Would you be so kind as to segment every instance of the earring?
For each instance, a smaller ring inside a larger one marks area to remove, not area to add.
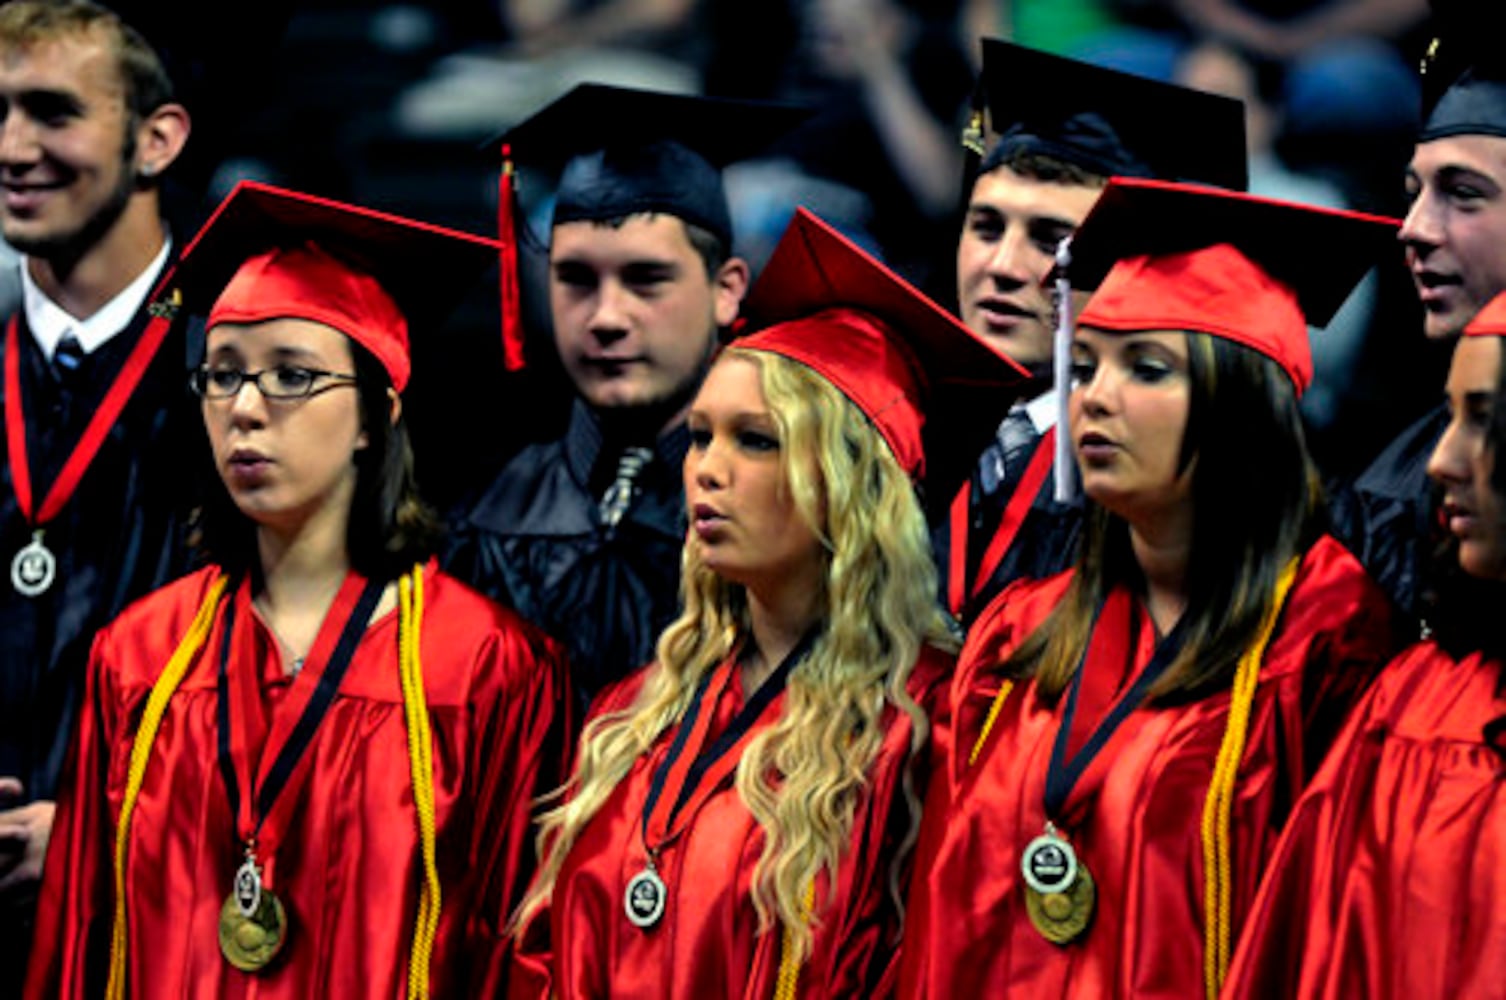
[[[153,178],[158,172],[159,168],[155,164],[149,163],[145,163],[139,169],[139,175],[145,178]]]

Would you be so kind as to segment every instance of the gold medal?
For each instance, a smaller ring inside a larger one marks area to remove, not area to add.
[[[218,928],[219,946],[227,962],[241,971],[256,972],[266,967],[280,952],[287,936],[287,918],[285,910],[279,899],[262,884],[259,871],[248,851],[248,857],[236,874],[235,885],[222,906]]]
[[[1046,833],[1032,841],[1022,854],[1021,863],[1026,910],[1032,924],[1043,937],[1055,944],[1064,945],[1079,937],[1090,923],[1096,898],[1096,890],[1090,873],[1067,841],[1049,825]]]

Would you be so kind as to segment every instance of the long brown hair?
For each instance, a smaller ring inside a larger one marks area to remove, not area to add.
[[[1277,578],[1287,562],[1307,549],[1322,527],[1322,490],[1305,441],[1294,385],[1278,365],[1261,354],[1230,341],[1200,333],[1187,333],[1191,403],[1181,454],[1181,469],[1192,465],[1193,529],[1180,653],[1148,694],[1152,701],[1192,700],[1229,686],[1240,657],[1255,636],[1271,604]],[[1076,570],[1064,600],[1012,655],[1004,668],[1014,677],[1034,676],[1039,697],[1051,704],[1064,690],[1087,650],[1096,613],[1111,590],[1122,585],[1142,590],[1144,581],[1132,550],[1128,523],[1088,500],[1085,530]]]

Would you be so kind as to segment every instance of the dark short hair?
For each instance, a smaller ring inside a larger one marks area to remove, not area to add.
[[[670,216],[680,222],[692,247],[703,261],[708,279],[714,279],[718,271],[731,255],[731,247],[717,235],[705,228],[688,222],[677,216]],[[606,228],[617,229],[633,218],[652,218],[665,213],[653,212],[636,212],[599,220],[591,220],[592,224]]]
[[[367,577],[393,579],[436,552],[440,533],[439,520],[418,494],[411,444],[404,420],[389,421],[389,391],[391,383],[382,364],[368,351],[347,337],[353,357],[362,426],[369,444],[356,453],[357,479],[347,530],[348,557],[353,568]],[[209,559],[235,574],[253,570],[257,561],[255,524],[238,510],[220,481],[208,484],[204,502],[193,518],[191,543]]]
[[[1016,174],[1044,182],[1096,188],[1107,185],[1108,177],[1049,154],[1020,147],[1005,154],[988,172],[1001,167],[1007,167]]]

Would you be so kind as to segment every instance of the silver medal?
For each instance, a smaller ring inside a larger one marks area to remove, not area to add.
[[[253,859],[249,855],[235,874],[232,894],[238,911],[244,918],[251,918],[256,914],[261,904],[262,890],[262,880],[258,869]]]
[[[11,580],[16,592],[28,597],[35,597],[45,592],[53,583],[56,575],[56,558],[42,541],[42,533],[39,529],[34,533],[31,541],[16,553],[11,566]]]
[[[624,901],[626,916],[635,926],[646,929],[655,926],[662,917],[666,907],[667,887],[651,865],[630,879],[626,887]]]
[[[1075,851],[1066,840],[1048,828],[1047,832],[1033,839],[1022,852],[1021,859],[1022,876],[1029,887],[1042,894],[1060,893],[1067,892],[1077,879],[1079,866]]]

